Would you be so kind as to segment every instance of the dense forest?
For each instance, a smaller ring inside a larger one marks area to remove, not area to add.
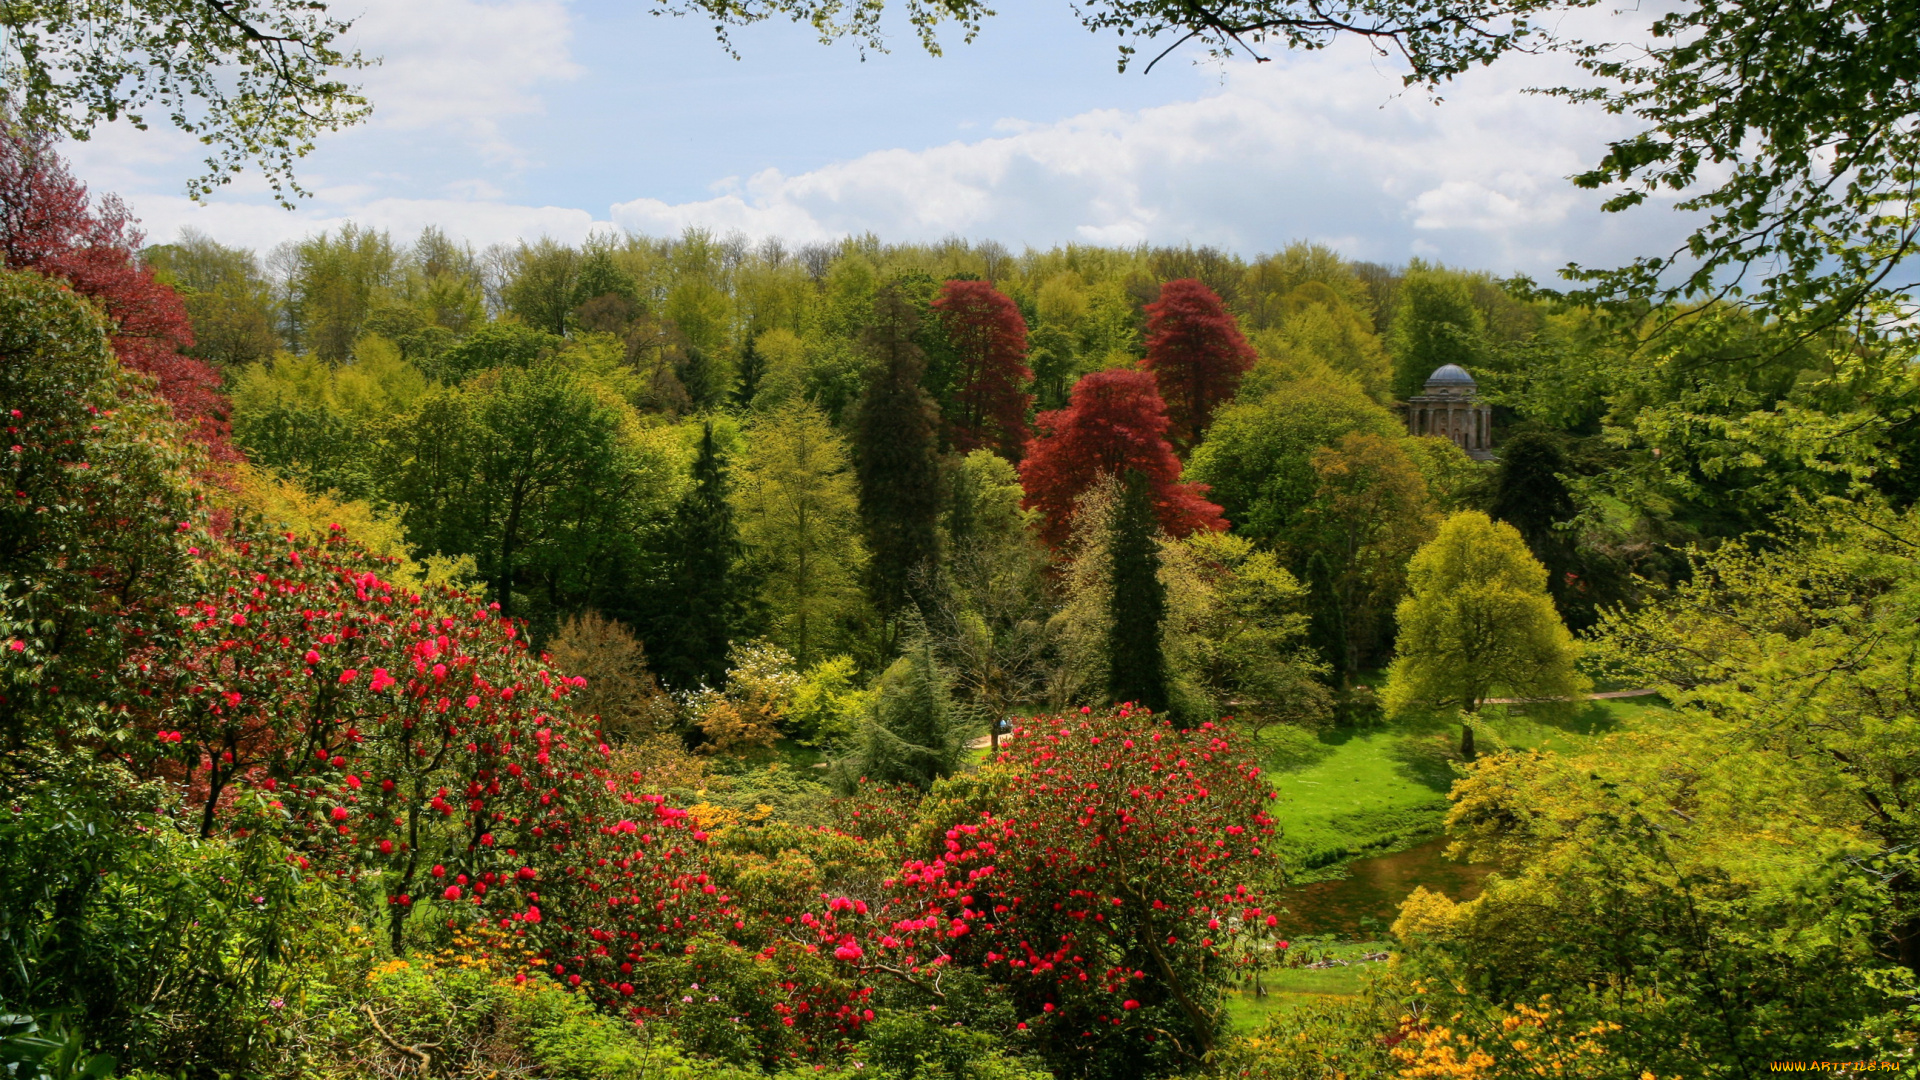
[[[1909,1060],[1911,651],[1910,368],[1845,332],[1791,336],[1737,306],[1615,314],[1487,273],[1354,263],[1307,243],[1250,261],[1204,249],[1006,251],[990,244],[784,246],[694,234],[475,250],[435,230],[405,241],[352,226],[261,255],[198,236],[144,246],[116,202],[89,198],[47,141],[8,140],[4,350],[13,496],[5,507],[3,998],[17,1015],[9,1053],[50,1075],[444,1076],[1063,1075],[1740,1076],[1771,1060]],[[1494,870],[1472,900],[1420,887],[1387,930],[1316,935],[1293,906],[1353,858],[1404,849],[1445,827],[1457,857]],[[1497,456],[1412,434],[1391,407],[1446,363],[1470,370],[1494,410]],[[1358,807],[1334,814],[1302,777],[1349,746],[1380,750]],[[1582,700],[1596,683],[1660,692],[1630,710]],[[1375,782],[1411,770],[1429,785],[1408,805]]]
[[[312,139],[367,115],[324,4],[0,4],[0,817],[0,1067],[18,1080],[388,1078],[1078,1080],[1166,1077],[1686,1080],[1797,1071],[1920,1073],[1920,389],[1913,331],[1915,11],[1900,5],[1672,5],[1632,54],[1542,29],[1542,3],[1310,5],[1093,0],[1075,11],[1090,28],[1196,41],[1224,56],[1366,35],[1429,89],[1516,49],[1563,50],[1598,87],[1557,91],[1648,124],[1575,179],[1620,211],[1677,190],[1691,230],[1673,253],[1542,283],[1419,260],[1380,266],[1304,241],[1259,256],[1182,245],[1011,250],[992,242],[788,244],[701,232],[473,247],[451,225],[406,237],[350,224],[263,252],[192,232],[150,243],[122,202],[71,175],[61,140],[160,107],[211,150],[195,195],[253,167],[287,200]],[[876,44],[881,4],[687,2],[723,32],[777,16]],[[926,45],[943,19],[974,30],[991,11],[957,0],[909,6]],[[1473,436],[1431,434],[1410,398],[1471,410]]]

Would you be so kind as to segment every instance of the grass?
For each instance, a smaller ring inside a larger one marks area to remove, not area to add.
[[[1351,996],[1361,993],[1376,964],[1355,964],[1351,966],[1319,969],[1293,967],[1263,972],[1259,981],[1266,994],[1257,995],[1250,983],[1236,988],[1225,997],[1228,1024],[1239,1032],[1256,1030],[1275,1014],[1320,999]],[[1362,954],[1388,950],[1389,944],[1382,942],[1359,942],[1315,948],[1314,958],[1336,957],[1353,960]]]
[[[1377,727],[1349,727],[1318,733],[1285,726],[1263,731],[1257,752],[1278,794],[1272,813],[1283,829],[1283,851],[1297,881],[1355,857],[1398,850],[1440,830],[1459,760],[1459,726],[1451,716],[1428,716]],[[1655,699],[1617,699],[1589,702],[1566,715],[1530,715],[1521,707],[1490,706],[1483,712],[1476,740],[1484,753],[1508,747],[1567,753],[1589,746],[1607,734],[1639,722],[1660,708]]]

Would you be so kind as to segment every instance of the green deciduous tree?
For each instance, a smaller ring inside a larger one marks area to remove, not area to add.
[[[288,268],[286,308],[288,337],[298,351],[309,352],[330,363],[341,363],[351,354],[352,346],[364,333],[366,320],[381,305],[392,301],[400,284],[400,255],[387,233],[347,223],[335,233],[324,232],[293,245],[284,253]]]
[[[633,516],[653,508],[621,433],[621,415],[575,375],[553,364],[525,368],[500,368],[459,387],[430,392],[396,428],[390,446],[388,498],[407,507],[404,519],[411,540],[426,552],[472,555],[502,613],[550,621],[592,605],[638,556]]]
[[[583,260],[578,250],[546,238],[531,245],[522,243],[512,254],[512,276],[501,292],[508,310],[532,328],[558,336],[568,333],[574,310],[583,299],[578,294]]]
[[[1247,539],[1223,533],[1203,532],[1161,543],[1162,578],[1167,587],[1168,621],[1163,637],[1177,711],[1206,720],[1231,715],[1252,730],[1277,722],[1316,726],[1330,716],[1330,697],[1322,681],[1327,669],[1306,643],[1309,624],[1307,589],[1269,552],[1257,550]]]
[[[337,77],[364,65],[359,54],[342,52],[335,43],[351,24],[327,16],[326,5],[305,0],[203,0],[106,4],[88,0],[58,0],[0,8],[0,100],[16,124],[84,141],[98,124],[123,119],[144,130],[152,109],[209,148],[205,172],[187,183],[188,195],[203,196],[251,163],[259,167],[282,203],[301,190],[292,178],[293,163],[312,149],[315,136],[360,122],[371,110],[366,100]]]
[[[1529,552],[1517,531],[1474,510],[1449,515],[1434,538],[1416,553],[1407,568],[1409,596],[1398,607],[1399,635],[1383,698],[1389,712],[1452,706],[1473,712],[1497,693],[1536,699],[1564,698],[1584,693],[1588,682],[1574,670],[1576,648],[1545,589],[1545,569]]]
[[[1439,367],[1449,363],[1471,369],[1481,352],[1481,340],[1485,327],[1465,276],[1415,260],[1400,285],[1399,301],[1389,337],[1395,361],[1393,388],[1396,397],[1404,398],[1419,394],[1426,379]]]
[[[1405,431],[1393,415],[1356,388],[1306,379],[1251,400],[1245,395],[1221,411],[1208,437],[1188,462],[1184,478],[1209,485],[1208,497],[1218,502],[1238,533],[1264,542],[1289,541],[1318,490],[1319,479],[1312,466],[1312,453],[1351,432],[1391,438]]]
[[[184,352],[229,370],[270,357],[281,343],[276,331],[277,305],[271,286],[252,251],[225,246],[194,230],[186,229],[175,244],[149,246],[141,251],[142,261],[154,268],[160,279],[180,293],[191,321],[195,343]]]
[[[1806,793],[1822,807],[1812,821],[1831,823],[1872,844],[1871,873],[1885,890],[1875,932],[1881,957],[1920,972],[1920,871],[1908,853],[1920,838],[1920,745],[1914,738],[1914,702],[1920,699],[1920,684],[1911,661],[1920,642],[1916,586],[1920,586],[1920,515],[1867,505],[1833,503],[1784,522],[1776,535],[1696,553],[1687,583],[1658,593],[1658,603],[1608,612],[1597,627],[1594,648],[1605,669],[1663,691],[1685,723],[1707,725],[1726,753],[1757,754],[1784,777],[1779,786]]]
[[[956,461],[949,458],[941,582],[927,619],[943,658],[954,672],[956,697],[973,722],[986,723],[997,741],[999,724],[1040,701],[1053,658],[1048,623],[1054,607],[1047,579],[1050,559],[1034,528],[1038,514],[1020,507],[1024,493],[1013,465],[989,450],[977,450]]]
[[[1315,591],[1316,636],[1343,684],[1365,668],[1386,641],[1390,615],[1404,592],[1407,561],[1433,534],[1436,518],[1424,479],[1394,439],[1351,432],[1313,454],[1312,463],[1320,483],[1300,535],[1308,581]]]

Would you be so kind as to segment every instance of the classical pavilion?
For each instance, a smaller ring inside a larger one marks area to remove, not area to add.
[[[1475,381],[1466,370],[1456,364],[1446,364],[1435,370],[1424,383],[1423,392],[1398,405],[1410,434],[1447,437],[1475,460],[1492,460],[1491,407],[1479,398]]]

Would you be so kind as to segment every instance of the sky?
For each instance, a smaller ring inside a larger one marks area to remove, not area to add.
[[[692,226],[804,244],[871,232],[888,241],[995,240],[1015,250],[1069,243],[1211,245],[1251,257],[1301,239],[1326,243],[1350,258],[1397,264],[1413,257],[1549,281],[1568,261],[1602,265],[1671,246],[1682,222],[1660,204],[1619,216],[1599,213],[1600,196],[1566,180],[1630,130],[1620,118],[1524,91],[1575,77],[1561,60],[1518,56],[1446,86],[1441,101],[1402,86],[1396,64],[1351,40],[1317,52],[1219,64],[1182,52],[1149,72],[1116,72],[1117,39],[1086,32],[1063,0],[1029,0],[991,19],[971,45],[949,31],[943,56],[928,57],[897,22],[889,53],[820,43],[809,29],[771,22],[735,33],[736,61],[698,20],[655,17],[622,0],[392,0],[362,7],[348,0],[333,11],[354,19],[353,44],[383,63],[359,76],[375,110],[368,124],[324,136],[298,172],[312,196],[290,211],[275,206],[262,182],[247,176],[196,205],[182,195],[198,161],[193,142],[175,133],[111,128],[66,149],[79,178],[127,199],[155,243],[191,226],[225,243],[261,249],[351,221],[409,237],[431,224],[481,246],[547,237],[575,243],[598,229],[672,235]]]

